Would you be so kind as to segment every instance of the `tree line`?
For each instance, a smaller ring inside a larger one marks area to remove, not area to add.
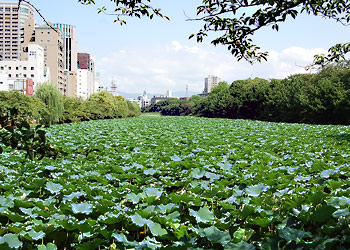
[[[63,96],[61,94],[56,87],[48,83],[43,83],[38,86],[34,96],[27,96],[15,90],[9,91],[0,91],[0,113],[3,114],[14,108],[18,116],[26,119],[33,123],[48,125],[48,126],[57,123],[66,123],[102,119],[108,119],[132,117],[139,116],[141,111],[138,105],[125,100],[125,98],[118,96],[116,97],[106,91],[92,94],[87,100]]]
[[[314,74],[295,74],[283,79],[267,79],[258,78],[234,81],[231,85],[224,82],[219,83],[206,98],[201,98],[198,96],[194,96],[187,100],[170,99],[150,106],[144,109],[143,112],[159,112],[163,115],[192,115],[210,117],[240,119],[249,119],[279,122],[289,122],[319,124],[350,124],[350,62],[343,62],[335,65],[331,65]]]

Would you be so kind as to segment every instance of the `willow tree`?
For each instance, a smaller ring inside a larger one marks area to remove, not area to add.
[[[49,83],[43,83],[38,85],[37,89],[35,91],[35,97],[36,97],[42,100],[46,105],[48,111],[44,114],[42,115],[42,119],[40,122],[48,126],[58,122],[61,117],[63,114],[64,109],[63,100],[63,96],[55,86]]]

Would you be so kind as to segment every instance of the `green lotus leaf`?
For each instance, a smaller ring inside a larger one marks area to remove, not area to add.
[[[223,163],[218,163],[218,166],[223,170],[227,171],[231,169],[232,168],[232,164],[231,164],[227,162]]]
[[[254,250],[256,249],[255,246],[244,241],[242,241],[238,243],[230,243],[225,246],[224,250]]]
[[[22,247],[23,243],[18,239],[18,235],[10,233],[8,233],[1,237],[0,238],[0,244],[2,244],[7,243],[7,244],[10,248],[14,248],[17,249],[21,247]]]
[[[58,194],[63,187],[62,185],[54,183],[50,181],[46,183],[46,189],[50,191],[50,192],[54,194]]]
[[[333,213],[337,210],[335,207],[326,205],[322,205],[324,206],[319,207],[309,216],[309,220],[317,222],[327,222],[329,218],[331,218]]]
[[[142,217],[137,213],[134,214],[134,215],[130,217],[133,223],[136,224],[136,225],[141,227],[148,224],[152,223],[153,222],[147,219],[145,219]]]
[[[288,227],[286,227],[279,231],[279,236],[284,239],[288,242],[294,241],[297,243],[301,242],[304,237],[312,237],[312,234],[309,232],[305,232],[301,230]]]
[[[207,173],[206,170],[200,168],[196,168],[192,170],[191,175],[194,178],[199,179],[201,178]]]
[[[339,208],[350,204],[350,198],[344,197],[334,197],[330,198],[327,202],[327,204],[336,208]]]
[[[34,240],[36,241],[37,240],[41,239],[45,237],[45,233],[42,231],[37,232],[33,229],[31,230],[27,233],[29,237],[30,237]]]
[[[5,207],[12,208],[14,207],[14,203],[13,199],[4,197],[0,197],[0,207]]]
[[[52,243],[48,243],[45,247],[45,245],[40,245],[38,246],[38,250],[57,250],[57,246],[56,245]]]
[[[224,246],[231,241],[231,237],[229,233],[229,232],[218,230],[215,226],[211,226],[213,227],[206,228],[203,230],[207,239],[212,242],[219,243]]]
[[[93,210],[93,206],[91,204],[85,203],[80,203],[78,204],[73,204],[71,205],[73,213],[77,214],[81,213],[89,215],[87,214],[90,214]]]
[[[146,195],[150,197],[157,196],[155,197],[160,197],[162,195],[163,191],[157,188],[146,188],[145,191]]]
[[[148,225],[150,230],[152,234],[152,235],[157,236],[162,236],[167,234],[167,231],[161,227],[161,225],[157,223],[151,223]]]
[[[233,237],[234,235],[235,242],[238,242],[242,240],[247,241],[254,235],[255,231],[253,229],[247,228],[246,229],[242,228],[240,229],[239,229],[233,233]]]
[[[264,185],[263,183],[259,183],[259,184],[251,186],[246,188],[246,193],[251,196],[257,197],[258,196],[263,192],[267,190],[268,190],[268,186]]]
[[[201,208],[197,211],[193,210],[194,209],[189,209],[189,214],[194,217],[196,218],[197,223],[202,223],[200,222],[206,223],[214,221],[214,213],[210,211],[208,207],[206,206]]]
[[[181,158],[176,155],[174,155],[170,157],[171,160],[177,162],[183,160]]]
[[[140,198],[140,196],[135,194],[136,193],[130,193],[128,194],[124,197],[128,200],[130,200],[134,203],[132,204],[137,204],[139,202]]]
[[[344,208],[346,209],[340,209],[336,211],[332,214],[333,217],[338,219],[340,217],[345,217],[349,215],[350,213],[348,209],[349,208]]]

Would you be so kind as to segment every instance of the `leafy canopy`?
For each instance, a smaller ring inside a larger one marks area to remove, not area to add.
[[[213,44],[225,46],[238,60],[244,59],[251,63],[267,60],[268,53],[262,50],[252,39],[256,31],[260,30],[268,26],[277,31],[279,30],[279,23],[286,21],[290,17],[294,19],[299,15],[304,13],[329,19],[331,19],[344,25],[348,25],[350,20],[350,6],[348,1],[329,0],[325,1],[297,0],[286,0],[282,1],[272,0],[202,0],[202,2],[197,8],[197,17],[187,19],[193,21],[201,21],[204,23],[202,28],[196,34],[192,34],[190,38],[195,37],[198,42],[202,42],[205,37],[212,32],[216,32],[220,35],[210,42]],[[115,22],[120,22],[121,26],[127,22],[122,18],[126,16],[142,18],[140,17],[145,16],[151,19],[155,16],[169,18],[161,13],[161,9],[152,7],[151,0],[111,0],[116,6],[112,13],[107,13],[107,8],[103,6],[99,9],[99,13],[111,14],[116,16]],[[314,60],[314,65],[326,65],[332,62],[337,62],[345,59],[345,55],[350,51],[350,42],[336,44],[330,48],[327,55],[315,55]],[[83,4],[95,4],[95,0],[77,0]]]

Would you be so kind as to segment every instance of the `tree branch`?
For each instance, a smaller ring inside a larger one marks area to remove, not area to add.
[[[31,6],[39,15],[47,25],[57,33],[59,34],[59,30],[57,29],[48,22],[41,13],[40,10],[39,10],[32,4],[28,1],[26,0],[19,0],[18,5],[18,12],[19,10],[20,5],[23,1],[24,2]]]

